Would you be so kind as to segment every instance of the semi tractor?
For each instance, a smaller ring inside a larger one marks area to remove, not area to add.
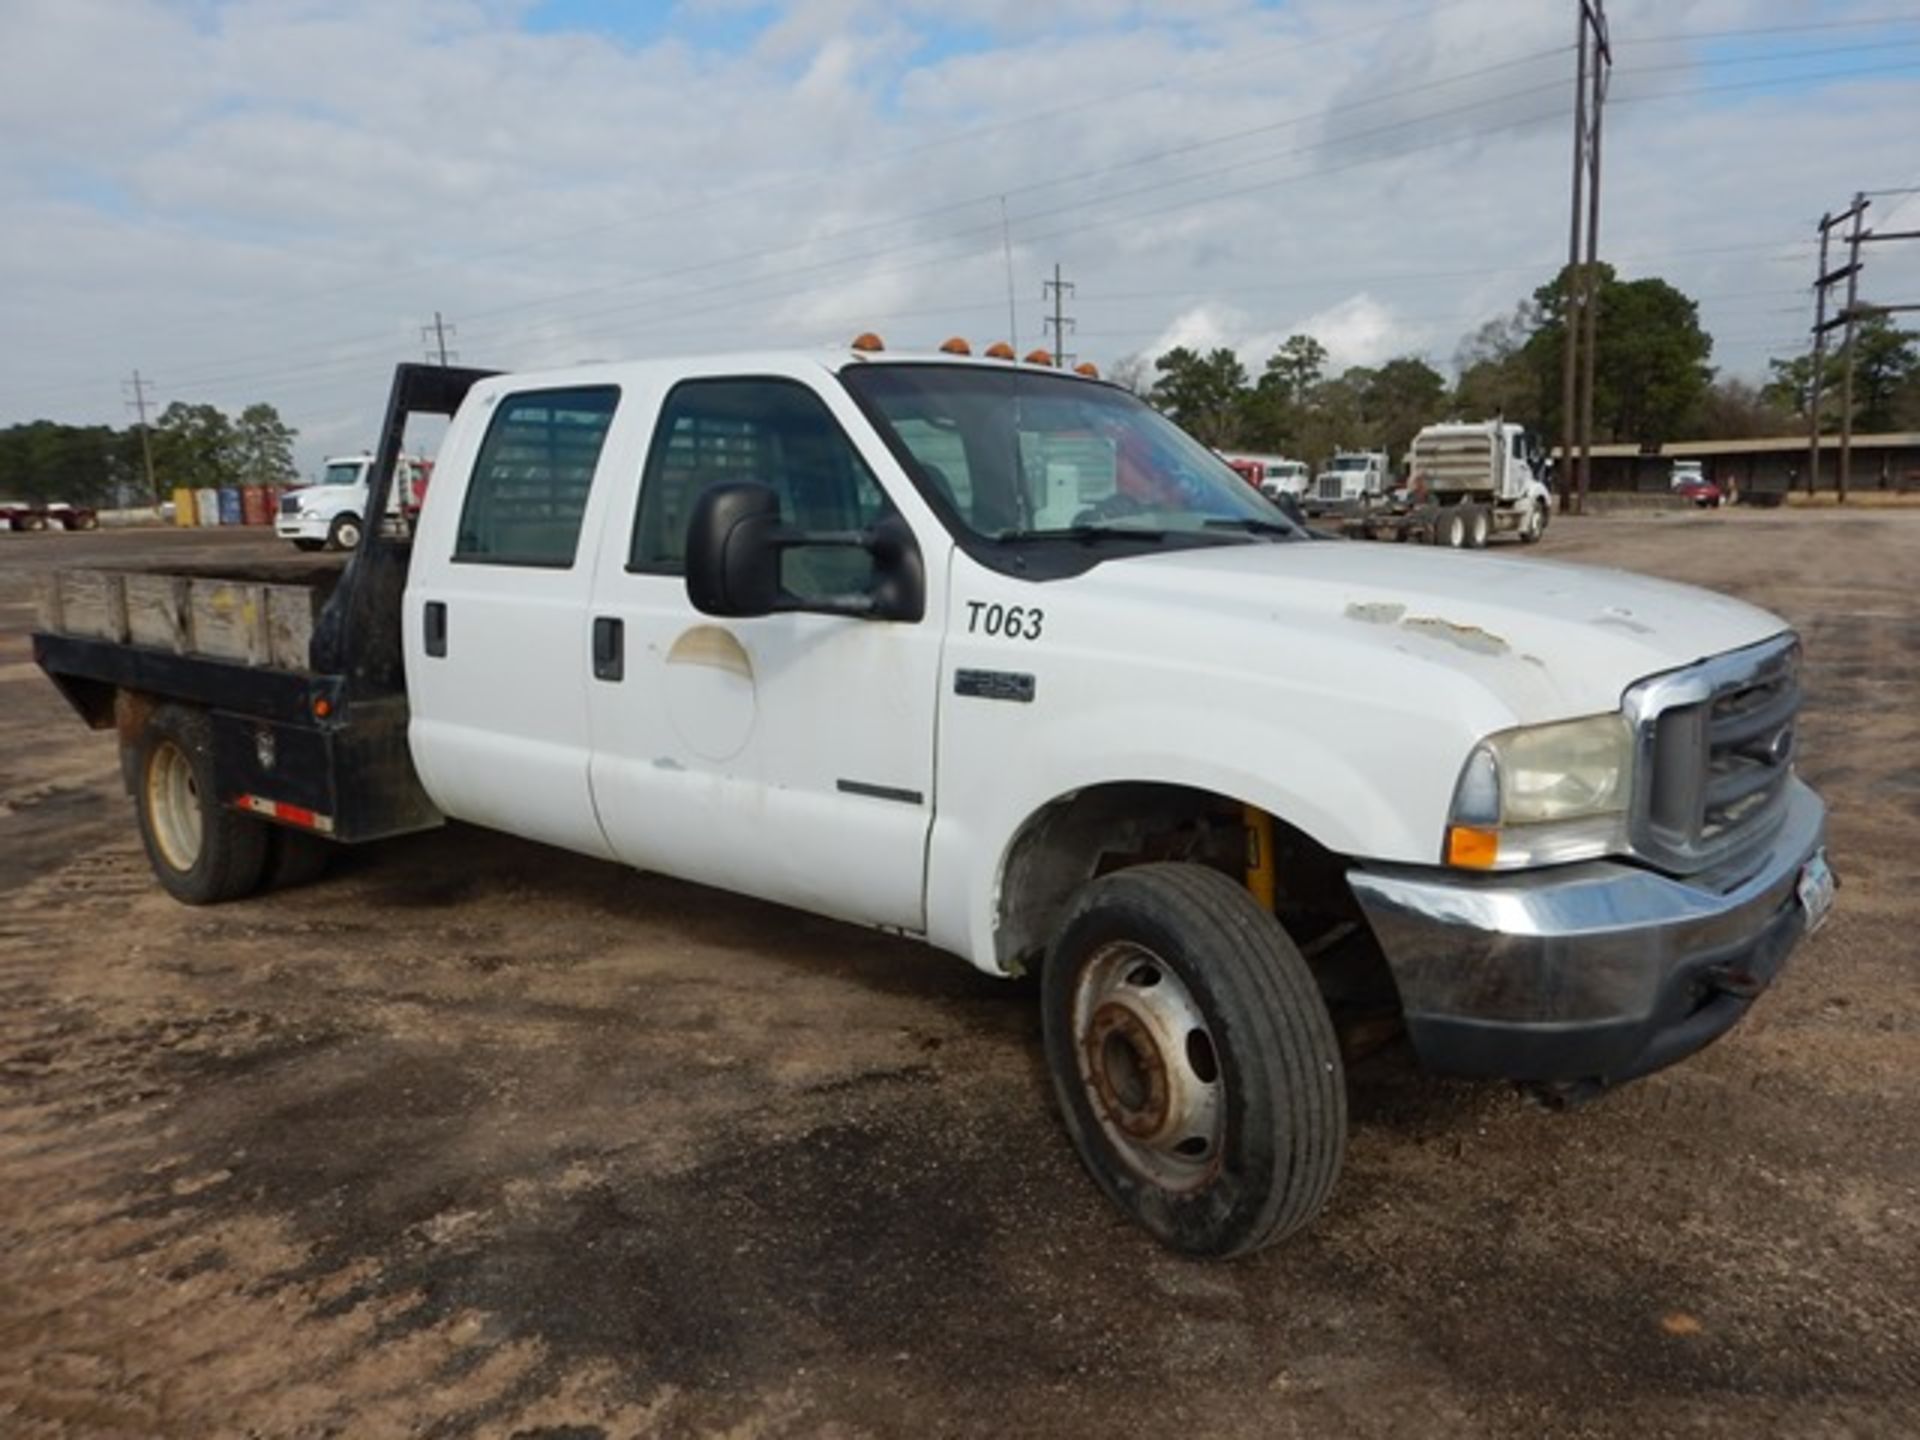
[[[302,550],[353,550],[364,536],[369,509],[370,477],[375,457],[370,453],[326,459],[316,484],[289,490],[281,497],[275,521],[276,533]],[[390,525],[409,527],[417,515],[432,468],[431,462],[415,456],[400,456],[397,478],[383,511]]]
[[[1392,476],[1390,463],[1386,452],[1338,452],[1315,478],[1302,503],[1307,516],[1347,518],[1365,515],[1383,502],[1391,487]]]
[[[1394,1021],[1427,1067],[1589,1094],[1681,1060],[1737,1023],[1833,903],[1822,802],[1794,771],[1801,645],[1782,619],[1736,599],[1621,572],[1316,543],[1205,448],[1121,387],[1033,362],[890,352],[871,334],[847,350],[593,364],[523,375],[402,365],[371,469],[368,514],[386,510],[410,417],[451,416],[419,523],[411,534],[374,527],[332,562],[51,575],[32,654],[85,722],[110,736],[157,883],[190,905],[237,900],[316,875],[332,848],[464,821],[547,843],[555,871],[592,859],[676,876],[915,939],[1001,977],[1036,973],[1044,1061],[1064,1124],[1096,1185],[1129,1217],[1184,1253],[1235,1255],[1297,1232],[1328,1202],[1346,1147],[1345,1037]]]
[[[1222,456],[1231,467],[1270,500],[1290,497],[1297,501],[1304,497],[1310,485],[1309,467],[1304,462],[1275,455],[1229,453]]]

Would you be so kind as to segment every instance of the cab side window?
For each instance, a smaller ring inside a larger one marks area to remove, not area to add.
[[[521,392],[501,398],[482,442],[464,498],[452,559],[463,562],[565,569],[572,566],[593,476],[620,394],[615,386]]]
[[[783,524],[799,530],[849,532],[868,529],[888,508],[884,491],[825,404],[807,386],[781,378],[682,381],[665,401],[643,475],[628,569],[644,573],[683,575],[688,523],[700,492],[714,484],[748,480],[768,486],[779,499]],[[871,586],[871,560],[863,551],[841,547],[802,547],[784,555],[783,585],[797,596],[816,598],[861,593]]]

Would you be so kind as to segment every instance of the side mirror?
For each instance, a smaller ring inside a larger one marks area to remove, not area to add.
[[[745,481],[712,485],[698,496],[688,527],[684,578],[689,600],[701,613],[728,618],[750,618],[780,612],[824,613],[885,620],[919,621],[925,610],[924,565],[911,529],[896,515],[885,516],[866,532],[807,533],[783,528],[777,494],[761,483]],[[796,596],[782,585],[782,556],[791,549],[834,547],[862,550],[873,558],[873,585],[868,593],[823,597]]]
[[[725,617],[751,617],[773,613],[779,602],[780,509],[777,495],[764,485],[743,482],[712,485],[698,496],[688,528],[684,577],[690,602],[703,613]]]

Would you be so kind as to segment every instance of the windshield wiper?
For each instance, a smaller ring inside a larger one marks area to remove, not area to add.
[[[1232,518],[1215,517],[1203,520],[1203,528],[1240,530],[1247,533],[1298,538],[1301,534],[1300,528],[1287,523],[1271,521],[1252,517]]]
[[[1133,539],[1154,543],[1165,541],[1169,532],[1163,529],[1089,523],[1038,530],[1006,530],[994,535],[997,542],[1036,540],[1067,540],[1088,544],[1111,539]]]

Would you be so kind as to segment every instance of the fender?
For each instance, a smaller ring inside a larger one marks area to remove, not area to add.
[[[995,974],[1005,967],[997,939],[1001,898],[1013,849],[1029,827],[1052,807],[1096,786],[1158,784],[1203,791],[1266,811],[1336,854],[1419,863],[1435,861],[1456,775],[1392,761],[1391,754],[1357,743],[1400,717],[1354,714],[1350,725],[1326,740],[1255,713],[1233,710],[1196,716],[1191,701],[1170,697],[1082,711],[1024,729],[1018,745],[998,745],[993,775],[966,777],[972,767],[942,758],[940,791],[927,855],[928,940]],[[1160,742],[1178,736],[1178,749]]]

